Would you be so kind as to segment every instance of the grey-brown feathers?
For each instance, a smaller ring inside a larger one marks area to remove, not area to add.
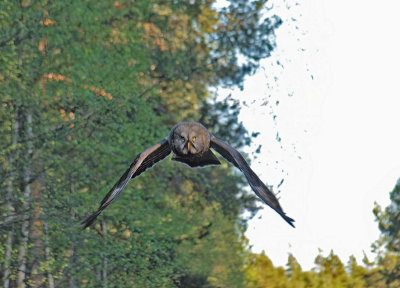
[[[172,127],[169,137],[169,142],[171,146],[173,152],[178,155],[194,155],[201,154],[209,150],[210,142],[210,134],[204,126],[199,123],[195,122],[182,122]]]
[[[243,173],[252,189],[262,200],[279,214],[289,224],[294,227],[294,220],[286,215],[282,209],[276,197],[258,177],[250,167],[239,152],[228,144],[216,138],[201,124],[197,122],[180,122],[171,129],[169,136],[158,143],[145,150],[137,156],[131,165],[104,198],[96,212],[90,215],[81,222],[85,228],[91,225],[99,214],[110,204],[114,201],[130,180],[138,176],[147,169],[163,159],[173,152],[173,160],[184,163],[192,167],[197,167],[221,164],[210,148],[213,148],[229,162],[238,168]]]

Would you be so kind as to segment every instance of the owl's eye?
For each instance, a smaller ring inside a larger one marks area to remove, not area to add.
[[[195,142],[196,141],[196,137],[194,137],[196,136],[192,137],[192,142]]]
[[[180,140],[182,143],[185,142],[185,138],[182,136],[181,135]]]

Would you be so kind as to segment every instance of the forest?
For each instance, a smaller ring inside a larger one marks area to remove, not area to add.
[[[373,211],[381,233],[380,239],[371,244],[377,258],[358,263],[353,256],[344,262],[332,251],[328,256],[316,255],[314,268],[304,272],[294,256],[289,253],[286,267],[275,267],[266,254],[253,253],[244,234],[249,218],[255,215],[262,203],[245,189],[247,183],[242,175],[224,160],[218,168],[195,169],[166,159],[130,182],[121,194],[89,229],[83,230],[79,222],[97,208],[102,198],[140,152],[164,138],[175,124],[181,121],[200,121],[214,134],[239,149],[250,145],[252,137],[238,119],[240,108],[238,101],[228,98],[219,102],[210,87],[241,87],[245,78],[258,68],[260,59],[267,58],[276,46],[274,34],[283,21],[276,15],[264,17],[266,0],[232,0],[224,7],[218,9],[213,0],[194,1],[110,0],[91,1],[2,0],[0,7],[0,287],[11,287],[241,287],[254,288],[277,287],[285,288],[318,287],[400,287],[400,181],[390,194],[391,204],[387,207],[376,205]]]

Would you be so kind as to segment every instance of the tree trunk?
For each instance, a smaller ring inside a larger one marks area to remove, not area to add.
[[[5,288],[10,288],[10,280],[9,278],[10,274],[10,270],[9,268],[11,256],[13,240],[13,230],[11,226],[7,234],[6,247],[4,266],[5,268],[4,273],[3,284]],[[7,182],[7,213],[11,222],[11,214],[14,213],[13,199],[14,183],[13,171],[14,167],[14,162],[13,153],[11,153],[9,160],[9,166],[10,176]],[[12,139],[13,149],[17,146],[19,123],[17,106],[15,104],[14,111],[14,122],[12,132],[13,134]]]
[[[74,235],[73,238],[71,240],[71,251],[69,263],[69,268],[70,266],[69,273],[69,286],[70,288],[74,288],[76,287],[75,283],[75,279],[73,271],[75,263],[75,240],[76,242]],[[73,206],[71,209],[71,223],[74,223],[75,221],[75,210]],[[74,186],[74,184],[71,180],[70,187],[70,191],[71,195],[73,195],[75,191]]]
[[[12,223],[10,229],[7,234],[6,247],[4,266],[5,270],[4,271],[4,281],[3,283],[5,288],[9,288],[10,282],[9,275],[10,277],[10,271],[9,267],[10,263],[11,255],[13,240],[13,234]],[[13,205],[12,201],[13,189],[13,183],[12,176],[9,177],[7,186],[8,190],[7,209],[10,217],[9,220],[13,220],[11,218],[11,213],[13,213]],[[11,158],[10,161],[12,161]]]
[[[7,234],[6,247],[4,266],[5,267],[4,274],[4,280],[3,285],[4,283],[4,288],[9,288],[10,282],[9,275],[10,277],[10,270],[9,268],[11,256],[12,247],[13,239],[13,231],[11,227],[8,229],[10,229]],[[10,176],[7,187],[8,187],[7,207],[9,215],[14,212],[13,211],[13,205],[12,201],[13,183],[11,176]],[[10,161],[12,161],[11,158]],[[8,219],[11,220],[11,218]]]
[[[5,261],[4,265],[5,269],[4,274],[4,280],[3,285],[4,283],[4,288],[9,288],[10,282],[9,276],[10,274],[10,269],[9,269],[11,254],[12,247],[13,235],[12,230],[10,230],[7,234],[6,250],[5,255]]]
[[[48,223],[46,219],[44,222],[45,241],[45,246],[46,244],[45,251],[46,262],[49,263],[51,259],[50,258],[50,251],[49,240],[48,227]],[[55,287],[54,282],[54,278],[51,271],[51,267],[49,267],[49,271],[47,271],[48,281],[48,286],[49,288],[53,288]]]
[[[27,164],[24,177],[25,187],[23,198],[24,199],[23,206],[23,210],[25,214],[21,229],[22,235],[22,240],[19,249],[18,258],[20,263],[17,281],[17,288],[25,287],[26,268],[27,258],[26,260],[28,242],[29,236],[29,230],[30,218],[29,214],[31,190],[31,185],[29,184],[32,173],[32,164],[31,157],[33,153],[32,144],[33,135],[32,126],[32,113],[29,109],[27,112],[27,119],[26,123],[27,127],[27,136],[29,140],[27,144],[28,148],[26,160]]]

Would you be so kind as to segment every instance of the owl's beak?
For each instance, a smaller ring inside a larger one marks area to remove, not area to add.
[[[187,148],[189,152],[191,147],[191,143],[189,140],[187,143]]]

